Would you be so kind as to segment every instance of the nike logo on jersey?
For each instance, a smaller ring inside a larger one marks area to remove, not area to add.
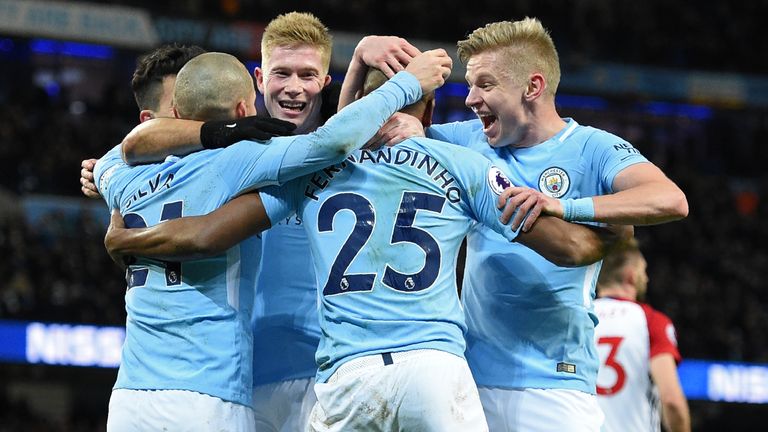
[[[224,125],[226,126],[224,127],[230,128],[234,128],[238,125],[235,123],[231,124]]]

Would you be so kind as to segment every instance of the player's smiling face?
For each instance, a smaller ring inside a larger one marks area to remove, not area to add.
[[[469,85],[469,93],[466,98],[465,103],[468,108],[472,109],[483,123],[483,131],[490,146],[495,147],[502,147],[519,143],[524,135],[526,117],[523,103],[524,99],[525,86],[514,81],[503,67],[505,63],[500,52],[496,50],[492,50],[475,54],[468,60],[467,65],[466,79]]]
[[[299,46],[278,46],[273,48],[271,53],[268,57],[264,69],[258,67],[255,72],[259,91],[263,94],[266,109],[272,117],[292,122],[297,125],[296,134],[311,132],[322,124],[322,119],[320,114],[321,102],[321,90],[330,83],[331,77],[324,72],[321,52],[317,48],[307,45]]]

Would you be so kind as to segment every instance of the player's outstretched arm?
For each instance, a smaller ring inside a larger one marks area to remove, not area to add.
[[[135,127],[122,141],[122,158],[129,164],[135,164],[161,161],[169,155],[183,156],[205,148],[222,148],[246,139],[267,140],[275,136],[289,135],[295,129],[295,125],[282,120],[255,116],[251,116],[232,120],[219,120],[204,122],[180,119],[160,118],[149,120]]]
[[[663,353],[654,356],[650,361],[650,370],[652,378],[658,387],[662,408],[662,420],[667,431],[674,432],[691,432],[690,417],[688,405],[680,384],[677,372],[677,366],[674,358],[671,354]]]
[[[160,259],[175,260],[191,260],[220,254],[247,238],[272,227],[258,193],[249,193],[236,198],[213,212],[203,216],[184,217],[170,220],[148,228],[126,229],[120,212],[114,211],[104,241],[107,251],[117,264],[123,263],[122,256],[142,256]]]

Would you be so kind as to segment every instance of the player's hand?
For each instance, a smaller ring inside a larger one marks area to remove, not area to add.
[[[528,232],[532,228],[538,218],[542,213],[552,215],[557,209],[562,207],[559,201],[531,188],[525,187],[513,187],[506,188],[499,197],[498,208],[504,208],[500,220],[505,224],[509,223],[512,229],[515,230],[523,223],[522,232]],[[562,210],[560,212],[562,216]]]
[[[240,141],[248,139],[254,140],[265,141],[276,136],[282,136],[291,134],[297,128],[293,123],[273,118],[256,116],[251,116],[233,120],[218,120],[205,122],[202,126],[200,132],[200,140],[204,148],[219,148],[226,147]]]
[[[405,70],[413,74],[419,81],[424,94],[431,92],[444,84],[451,71],[452,64],[452,60],[444,49],[435,49],[423,53],[415,57],[408,65]]]
[[[425,137],[424,128],[421,122],[414,116],[398,112],[391,117],[368,142],[363,148],[366,149],[375,150],[383,146],[393,146],[408,138],[415,136]]]
[[[104,244],[111,259],[120,267],[124,269],[135,260],[133,257],[123,255],[116,251],[116,246],[119,242],[119,238],[126,233],[127,229],[119,210],[112,210],[110,221],[104,240]]]
[[[93,170],[97,161],[96,159],[86,159],[81,162],[81,176],[80,180],[82,193],[89,198],[99,198],[101,197],[94,182]]]
[[[413,58],[421,53],[418,49],[402,38],[393,36],[365,36],[358,44],[355,50],[354,56],[358,58],[366,65],[381,70],[389,79],[398,72],[404,70]]]

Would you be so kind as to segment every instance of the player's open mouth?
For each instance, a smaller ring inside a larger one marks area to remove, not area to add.
[[[483,130],[487,130],[496,122],[497,118],[496,116],[489,114],[478,114],[479,117],[483,124]]]
[[[280,107],[286,110],[294,112],[301,112],[306,107],[307,103],[303,102],[291,101],[280,101],[279,103]]]

